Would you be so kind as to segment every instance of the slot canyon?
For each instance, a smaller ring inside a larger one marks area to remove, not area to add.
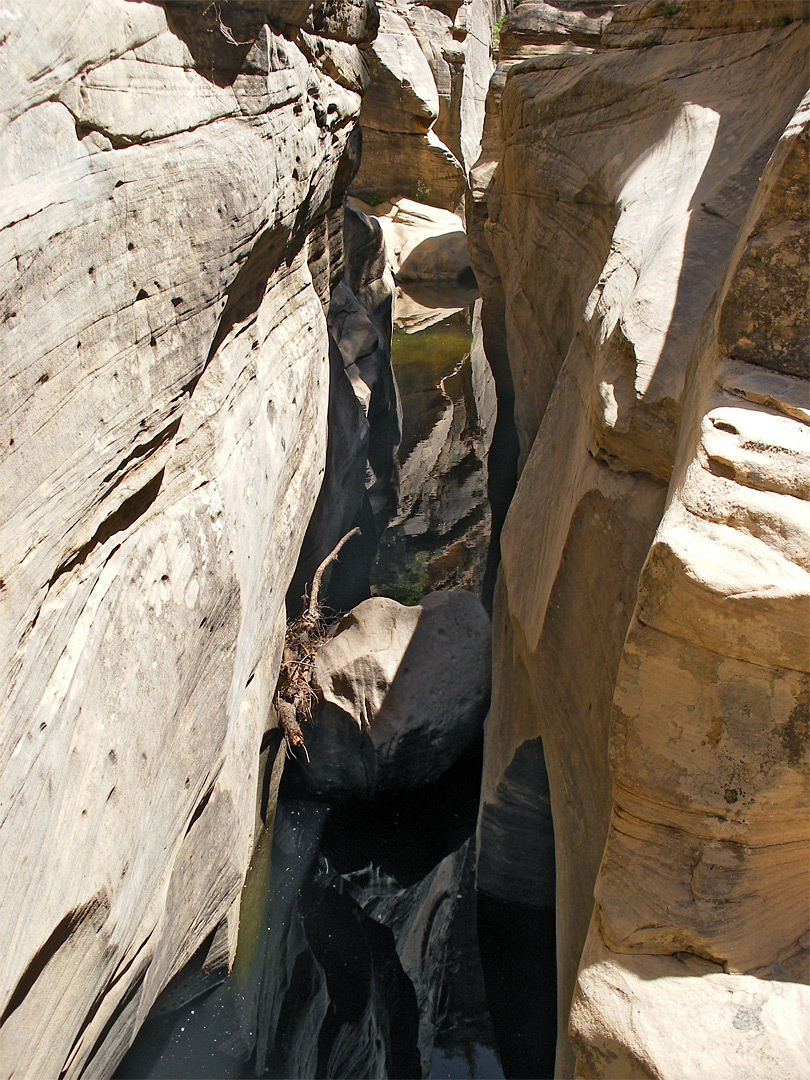
[[[810,1080],[810,47],[810,5],[797,0],[0,0],[0,295],[0,710],[0,1080],[184,1078]]]

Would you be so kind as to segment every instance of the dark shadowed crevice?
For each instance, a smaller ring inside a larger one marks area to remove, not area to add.
[[[501,900],[479,892],[478,897],[479,941],[487,998],[504,1072],[507,1077],[546,1080],[554,1076],[557,1029],[556,978],[556,913],[553,907],[537,907]]]
[[[91,539],[66,561],[56,568],[47,586],[51,589],[59,577],[85,562],[93,551],[117,533],[126,531],[141,517],[146,513],[157,497],[163,478],[165,469],[161,469],[146,485],[123,502],[118,509],[101,523]]]
[[[114,488],[123,478],[123,472],[132,461],[136,461],[154,452],[174,437],[178,431],[182,418],[178,417],[158,432],[155,436],[145,443],[137,445],[101,482],[103,487],[118,474],[122,474],[113,486]]]

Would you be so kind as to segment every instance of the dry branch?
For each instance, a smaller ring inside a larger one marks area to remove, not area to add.
[[[308,759],[302,725],[311,718],[315,694],[311,686],[315,655],[327,636],[319,597],[324,574],[329,565],[336,560],[347,541],[361,530],[356,527],[346,534],[319,565],[313,577],[309,603],[303,613],[288,623],[282,661],[274,701],[279,727],[284,735],[288,754],[294,757],[296,748],[301,747]]]
[[[319,594],[323,576],[325,571],[332,562],[336,561],[342,548],[350,538],[360,533],[359,527],[355,527],[344,536],[322,562],[317,569],[313,578],[312,589],[308,609],[309,619],[319,618]]]

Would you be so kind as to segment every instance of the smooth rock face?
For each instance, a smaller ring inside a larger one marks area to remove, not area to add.
[[[405,196],[454,211],[461,205],[468,172],[478,155],[487,85],[494,66],[491,53],[492,25],[506,8],[502,0],[462,0],[451,17],[440,5],[420,4],[405,0],[380,0],[380,26],[378,36],[367,51],[371,83],[361,117],[364,139],[363,162],[351,190],[366,201]]]
[[[478,879],[495,896],[542,899],[548,893],[544,872],[526,866],[517,818],[528,835],[549,830],[542,799],[515,809],[511,778],[523,746],[540,735],[549,776],[556,845],[559,1020],[558,1075],[571,1076],[576,1066],[566,1034],[578,967],[582,964],[570,1023],[581,1076],[699,1077],[721,1053],[745,1076],[799,1075],[802,1026],[788,1030],[776,1016],[799,1016],[807,938],[807,741],[808,571],[806,323],[806,258],[807,132],[797,105],[806,89],[807,11],[785,4],[785,21],[768,4],[684,4],[668,15],[649,5],[524,3],[504,28],[500,152],[489,142],[472,186],[489,204],[484,236],[477,226],[472,252],[484,295],[485,340],[509,366],[508,388],[513,387],[522,472],[502,537],[503,565],[495,613],[493,710],[488,721]],[[718,1008],[686,1006],[688,977],[712,973],[700,989]],[[515,858],[491,840],[507,836]],[[759,1009],[768,991],[782,1003]],[[748,1004],[763,1019],[748,1024]],[[744,1012],[725,1008],[730,994]]]
[[[307,743],[311,764],[306,769],[307,782],[318,792],[366,797],[420,786],[438,778],[479,735],[490,694],[490,621],[475,594],[460,590],[427,595],[418,606],[407,607],[382,596],[365,601],[347,615],[317,655],[312,685],[324,705],[308,728]]]
[[[343,164],[364,83],[357,41],[372,37],[377,23],[367,4],[228,6],[220,24],[214,7],[128,3],[118,0],[25,4],[9,1],[0,13],[5,55],[1,93],[5,186],[0,262],[5,376],[0,459],[2,744],[0,751],[2,926],[0,933],[0,1059],[25,1076],[109,1074],[161,989],[216,926],[223,963],[232,956],[241,887],[253,840],[257,767],[283,636],[285,594],[324,471],[329,367],[325,306],[342,269],[342,191],[351,174]]]
[[[431,282],[453,282],[472,275],[469,257],[467,236],[462,219],[452,212],[401,197],[373,207],[361,203],[362,210],[376,218],[383,232],[389,263],[398,282],[410,283]]]

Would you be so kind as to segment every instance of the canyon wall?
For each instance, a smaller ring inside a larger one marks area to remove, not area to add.
[[[505,0],[428,0],[424,4],[406,0],[379,0],[380,24],[378,36],[366,51],[370,73],[370,87],[362,108],[363,162],[351,190],[366,201],[377,201],[402,195],[454,210],[462,206],[469,170],[479,155],[487,87],[493,68],[492,26],[505,10]]]
[[[359,435],[375,381],[355,364],[343,330],[352,315],[367,359],[385,341],[386,282],[373,271],[343,281],[343,194],[357,166],[356,122],[367,75],[360,48],[377,34],[377,9],[365,0],[295,0],[214,5],[91,0],[29,4],[9,0],[0,13],[4,63],[0,89],[5,187],[2,238],[2,406],[0,583],[2,702],[0,870],[4,919],[0,937],[0,1059],[4,1076],[109,1075],[162,988],[204,941],[211,941],[208,966],[228,968],[235,947],[240,891],[254,840],[258,765],[283,642],[286,593],[325,473],[331,366],[344,371],[357,400],[347,414]],[[337,290],[344,319],[329,337],[326,314]],[[356,498],[363,499],[364,458]]]
[[[807,1076],[808,763],[807,759],[808,557],[807,266],[807,5],[791,4],[523,2],[503,27],[500,69],[492,84],[489,124],[473,185],[477,200],[470,250],[484,293],[485,342],[505,399],[513,395],[521,474],[502,537],[503,560],[494,613],[494,700],[488,724],[478,855],[478,886],[493,897],[549,908],[556,890],[559,1030],[557,1072],[561,1076],[703,1077],[708,1063],[718,1076]],[[555,837],[556,883],[548,880],[550,804]],[[546,759],[549,793],[539,779]]]

